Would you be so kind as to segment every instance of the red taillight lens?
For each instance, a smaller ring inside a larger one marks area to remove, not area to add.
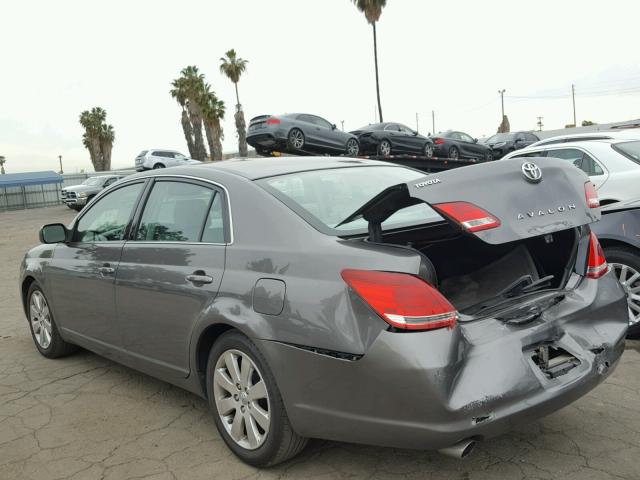
[[[276,125],[281,123],[281,121],[280,119],[275,117],[271,117],[266,120],[266,125]]]
[[[445,327],[454,328],[458,315],[454,307],[447,301],[445,297],[425,281],[415,276],[403,273],[347,269],[341,272],[342,277],[349,286],[389,324],[400,329],[417,330],[431,330]]]
[[[445,139],[441,138],[435,138],[434,140],[434,144],[439,145],[441,145],[445,143]]]
[[[500,220],[486,211],[473,204],[466,202],[451,202],[432,205],[437,211],[461,224],[468,232],[476,232],[499,227],[501,224]]]
[[[590,235],[589,256],[588,260],[587,273],[587,278],[597,279],[605,275],[610,270],[602,248],[595,234],[591,231]]]
[[[588,207],[591,208],[598,208],[600,205],[599,200],[595,186],[591,181],[587,181],[584,186],[585,190],[585,195]]]

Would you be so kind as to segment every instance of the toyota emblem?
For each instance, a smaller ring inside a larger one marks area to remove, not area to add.
[[[541,181],[542,176],[542,172],[540,168],[535,164],[531,162],[527,162],[522,165],[521,170],[526,180],[532,183],[537,183]]]

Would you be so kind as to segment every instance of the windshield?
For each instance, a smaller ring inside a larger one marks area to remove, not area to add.
[[[262,179],[259,183],[307,221],[326,233],[335,235],[363,233],[367,231],[367,221],[361,218],[336,226],[382,191],[391,186],[414,181],[424,177],[423,173],[402,167],[386,166],[375,166],[332,169],[303,172]],[[400,210],[389,217],[382,225],[383,230],[427,223],[443,219],[426,204],[420,203]]]
[[[611,146],[615,149],[615,150],[637,163],[640,163],[640,141],[631,141],[629,142],[618,143]]]
[[[499,133],[494,135],[487,140],[486,139],[486,143],[492,143],[507,142],[512,140],[514,136],[514,134],[508,133]]]
[[[91,177],[87,179],[81,184],[91,186],[96,186],[101,185],[103,181],[103,177]]]

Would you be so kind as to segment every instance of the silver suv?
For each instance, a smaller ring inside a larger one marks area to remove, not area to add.
[[[179,166],[203,163],[201,162],[190,158],[177,151],[169,150],[144,150],[135,158],[135,170],[140,171],[151,169]]]

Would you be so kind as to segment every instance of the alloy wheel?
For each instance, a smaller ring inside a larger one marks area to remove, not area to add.
[[[30,299],[29,316],[35,340],[42,349],[47,349],[51,343],[52,337],[52,327],[50,311],[46,300],[44,296],[40,291],[36,290],[32,294]]]
[[[431,143],[427,143],[424,148],[424,154],[425,156],[430,158],[433,157],[433,146]]]
[[[240,350],[232,349],[222,353],[216,363],[213,380],[213,391],[217,412],[226,431],[234,442],[243,448],[250,450],[255,450],[263,444],[269,432],[271,421],[271,414],[269,397],[263,376],[252,359]]]
[[[295,129],[290,132],[289,137],[290,144],[295,148],[297,149],[301,149],[304,145],[304,137],[303,132],[297,129]]]
[[[629,326],[637,325],[640,320],[640,272],[631,266],[619,263],[612,263],[610,264],[614,271],[617,278],[627,294],[628,305],[631,311],[632,316],[629,320]]]
[[[449,158],[454,159],[458,159],[459,157],[459,153],[457,149],[458,148],[452,147],[449,152]]]
[[[354,139],[349,139],[346,146],[347,154],[350,156],[357,156],[359,152],[359,147],[357,141]]]
[[[380,152],[383,156],[387,156],[390,155],[391,151],[391,145],[388,140],[384,140],[380,143],[379,150],[380,148]]]

